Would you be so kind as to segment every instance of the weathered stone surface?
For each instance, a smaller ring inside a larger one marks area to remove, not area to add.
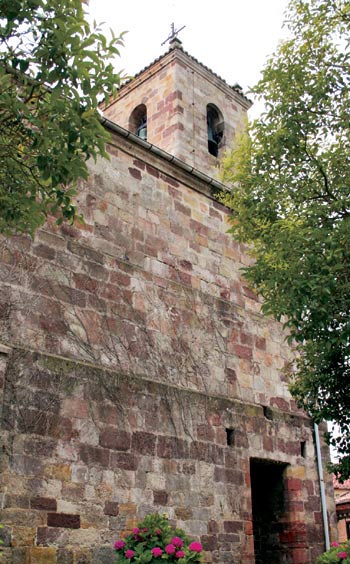
[[[30,505],[32,509],[36,509],[46,511],[56,511],[57,509],[57,503],[56,499],[52,498],[40,497],[35,497],[30,500]]]
[[[117,502],[110,501],[106,501],[104,505],[104,512],[106,515],[117,516],[119,513],[119,503]]]
[[[56,559],[56,548],[46,548],[34,547],[29,550],[29,564],[56,564],[57,560]]]
[[[49,527],[58,527],[63,528],[76,529],[80,528],[80,515],[73,515],[61,513],[48,513],[47,518],[47,523]]]
[[[115,450],[126,451],[130,449],[131,443],[131,439],[130,434],[124,431],[119,431],[112,427],[107,427],[101,432],[99,442],[101,446],[106,448]]]
[[[59,227],[51,216],[34,240],[18,235],[0,247],[0,335],[9,334],[18,347],[0,347],[1,443],[2,520],[12,564],[108,564],[114,560],[113,542],[148,512],[166,511],[176,523],[205,545],[205,562],[253,564],[254,560],[251,460],[269,462],[283,468],[281,483],[285,494],[285,513],[278,541],[294,564],[311,563],[323,547],[318,475],[314,457],[312,425],[292,400],[282,370],[291,357],[281,324],[261,315],[259,298],[248,288],[240,269],[252,261],[245,249],[228,235],[228,210],[212,196],[212,186],[205,178],[163,157],[134,140],[113,132],[109,147],[111,161],[89,162],[91,176],[79,186],[78,204],[86,223]],[[221,105],[225,119],[225,137],[231,140],[242,113],[240,94],[177,49],[169,54],[169,66],[157,62],[143,77],[126,84],[122,99],[109,110],[121,125],[129,126],[129,117],[142,98],[147,106],[151,144],[175,151],[179,159],[194,158],[199,169],[209,173],[216,159],[208,153],[205,108],[211,102]],[[327,490],[329,514],[334,516],[334,505]],[[10,306],[9,327],[3,319]],[[300,456],[301,442],[305,444],[305,458]],[[336,527],[332,519],[331,536]]]
[[[57,564],[74,564],[74,562],[73,557],[74,559],[73,553],[71,550],[63,548],[61,550],[60,547],[57,551]]]
[[[37,532],[37,546],[54,546],[58,547],[65,546],[68,541],[68,534],[66,530],[62,528],[59,528],[55,526],[48,527],[38,527]]]
[[[166,491],[167,490],[158,490],[153,492],[153,496],[154,504],[159,505],[166,505],[168,500],[168,495]]]
[[[105,547],[100,547],[96,548],[93,552],[92,560],[92,564],[109,564],[114,561],[115,557],[115,552],[111,546],[103,546]]]

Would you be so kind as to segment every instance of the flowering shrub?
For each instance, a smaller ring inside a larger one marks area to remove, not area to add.
[[[198,542],[191,542],[186,535],[181,529],[174,529],[170,524],[167,518],[154,514],[149,515],[133,529],[132,533],[115,542],[114,547],[117,553],[117,564],[160,564],[165,560],[170,564],[200,564],[201,560],[202,545]]]
[[[329,550],[318,557],[315,564],[350,564],[350,546],[349,542],[338,544],[340,543],[333,542]]]

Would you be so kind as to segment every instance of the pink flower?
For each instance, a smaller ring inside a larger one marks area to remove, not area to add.
[[[195,552],[200,552],[204,549],[203,548],[201,544],[202,543],[196,542],[192,542],[189,546],[189,550]]]
[[[133,550],[129,549],[125,551],[125,557],[129,559],[132,559],[134,555],[135,554]]]
[[[180,550],[178,551],[177,551],[175,555],[177,559],[178,558],[183,558],[185,556],[185,552],[181,550]]]
[[[161,529],[156,529],[155,532],[155,534],[159,536],[159,535],[163,534],[162,533]]]
[[[171,540],[171,544],[172,544],[176,547],[177,547],[181,548],[183,545],[184,544],[182,539],[179,537],[173,537]]]
[[[172,544],[168,544],[165,548],[165,552],[170,555],[175,553],[176,552],[176,548],[175,545]]]
[[[339,545],[339,543],[335,541],[331,543],[331,546],[334,547],[338,547]]]
[[[124,548],[125,544],[126,543],[122,540],[117,540],[114,545],[115,550],[120,550]]]
[[[140,529],[138,527],[134,527],[132,531],[134,535],[139,533],[140,531]]]
[[[347,558],[348,555],[347,552],[339,552],[338,554],[337,552],[337,557],[341,559],[343,559]]]
[[[156,547],[152,549],[151,552],[154,557],[158,557],[162,555],[163,551],[161,548],[157,547]]]

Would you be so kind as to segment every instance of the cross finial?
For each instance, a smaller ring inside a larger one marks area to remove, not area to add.
[[[177,30],[175,30],[175,26],[173,22],[171,24],[171,32],[167,39],[160,44],[163,45],[169,41],[170,42],[177,38],[178,33],[183,30],[186,26],[184,26]]]

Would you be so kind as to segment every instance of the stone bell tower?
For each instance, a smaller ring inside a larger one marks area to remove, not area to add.
[[[169,50],[120,88],[118,95],[104,110],[104,116],[153,145],[163,150],[194,168],[210,176],[224,150],[230,147],[237,128],[252,104],[242,93],[241,88],[237,85],[232,87],[193,57],[184,51],[180,40],[174,36],[171,40]]]

